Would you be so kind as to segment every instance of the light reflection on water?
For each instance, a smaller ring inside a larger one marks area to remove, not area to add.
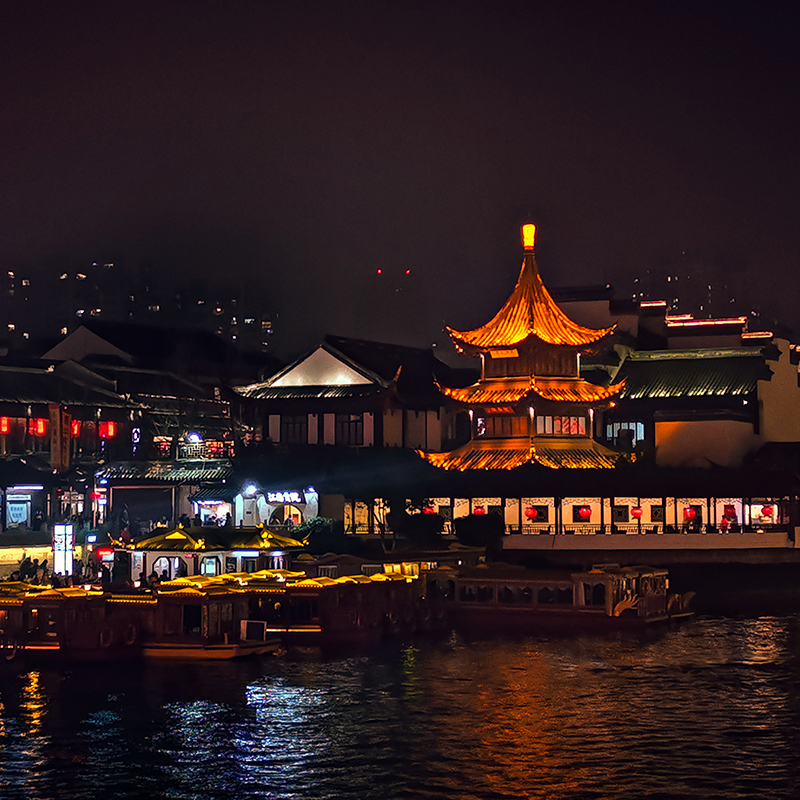
[[[455,635],[443,640],[397,644],[344,658],[302,657],[210,664],[186,663],[75,667],[0,676],[0,798],[84,800],[101,796],[221,800],[244,798],[435,798],[439,800],[513,798],[637,798],[642,797],[797,798],[800,794],[800,617],[747,619],[701,619],[652,639],[487,640],[467,641]]]

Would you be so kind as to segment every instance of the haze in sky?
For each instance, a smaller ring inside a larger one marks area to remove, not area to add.
[[[337,2],[192,1],[105,3],[31,1],[0,4],[0,150],[2,154],[0,268],[35,270],[48,259],[116,259],[128,272],[149,261],[176,286],[204,276],[253,290],[274,313],[281,348],[295,354],[327,333],[422,345],[444,343],[443,324],[466,330],[489,320],[512,289],[520,264],[518,226],[529,218],[539,225],[537,253],[543,278],[549,287],[611,283],[622,297],[642,287],[666,299],[668,274],[713,286],[713,311],[759,312],[800,329],[796,306],[800,244],[797,142],[800,73],[792,6],[753,3]]]

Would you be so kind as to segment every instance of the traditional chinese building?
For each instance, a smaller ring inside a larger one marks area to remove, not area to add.
[[[447,329],[458,351],[481,359],[481,379],[466,388],[441,387],[444,395],[468,409],[473,426],[470,442],[449,452],[421,452],[432,465],[448,470],[511,469],[532,461],[553,468],[612,468],[624,455],[594,440],[594,413],[608,406],[624,387],[624,381],[611,386],[594,385],[581,377],[581,357],[602,350],[616,326],[599,329],[584,327],[571,320],[557,305],[543,283],[535,259],[535,226],[530,224],[522,228],[524,256],[519,278],[510,298],[491,321],[469,332]]]

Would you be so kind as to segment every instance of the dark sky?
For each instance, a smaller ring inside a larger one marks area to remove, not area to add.
[[[250,288],[275,312],[287,352],[305,348],[325,332],[424,345],[442,341],[442,324],[470,328],[492,317],[513,286],[520,262],[518,227],[528,217],[539,225],[539,265],[548,286],[612,283],[626,295],[636,275],[660,285],[671,272],[714,283],[717,304],[736,296],[730,310],[756,309],[799,330],[800,172],[798,165],[799,31],[790,4],[673,2],[263,2],[49,2],[5,0],[0,5],[0,268],[31,268],[53,256],[117,258],[130,268],[149,260],[177,281],[213,274]]]

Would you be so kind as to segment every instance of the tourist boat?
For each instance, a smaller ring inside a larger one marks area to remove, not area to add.
[[[123,620],[113,618],[109,613],[106,594],[100,589],[74,587],[57,589],[30,585],[20,582],[0,584],[0,657],[7,663],[22,657],[26,662],[43,661],[113,660],[137,657],[139,653],[135,627]]]
[[[668,570],[642,566],[621,567],[615,564],[602,564],[584,572],[536,571],[504,565],[480,565],[473,569],[459,572],[439,571],[434,579],[447,599],[450,617],[454,624],[467,630],[484,629],[521,633],[567,633],[577,631],[600,632],[613,630],[642,629],[648,626],[686,618],[692,615],[689,605],[694,593],[680,595],[669,592]]]
[[[292,579],[280,586],[248,582],[246,591],[250,599],[250,616],[264,621],[270,634],[279,636],[286,645],[308,646],[321,645],[343,645],[374,642],[388,635],[409,634],[425,628],[425,621],[430,618],[424,580],[415,577],[398,574],[377,573],[369,576],[362,575]]]
[[[118,620],[127,629],[132,627],[144,658],[171,658],[224,660],[253,655],[280,654],[281,641],[269,633],[264,621],[249,619],[247,593],[234,575],[223,575],[216,579],[197,576],[166,582],[146,594],[112,595],[107,599],[112,619]]]

